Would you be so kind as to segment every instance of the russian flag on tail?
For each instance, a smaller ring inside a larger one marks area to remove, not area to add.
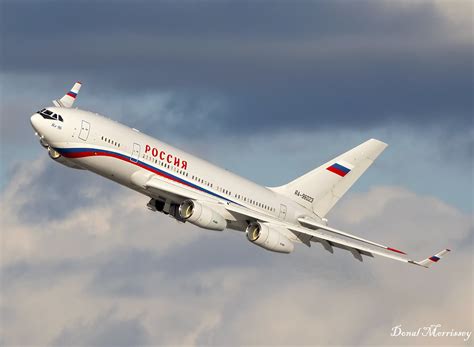
[[[343,177],[348,174],[351,170],[351,169],[338,163],[335,163],[333,164],[327,168],[327,170],[332,172],[342,177]]]
[[[74,98],[74,99],[77,97],[77,93],[76,93],[71,90],[71,91],[68,92],[67,95]]]
[[[53,100],[54,105],[58,107],[63,107],[68,108],[72,107],[77,96],[81,88],[81,82],[76,82],[69,92],[62,97],[61,99],[57,100]]]

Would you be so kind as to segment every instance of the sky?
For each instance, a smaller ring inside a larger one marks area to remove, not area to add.
[[[400,324],[408,330],[440,323],[445,330],[473,331],[473,130],[473,4],[469,1],[262,1],[258,2],[82,1],[0,1],[0,48],[1,256],[0,345],[116,346],[121,345],[416,345],[424,344],[459,345],[473,344],[460,338],[390,337],[391,328]],[[208,232],[146,210],[146,198],[89,173],[72,170],[52,162],[37,141],[28,120],[31,114],[65,93],[79,79],[83,84],[76,106],[106,115],[262,184],[272,186],[283,184],[373,136],[390,146],[328,216],[331,225],[378,242],[394,245],[420,260],[447,246],[452,254],[428,271],[378,258],[358,262],[343,251],[330,255],[316,244],[309,248],[299,245],[291,255],[272,254],[250,244],[240,232]]]

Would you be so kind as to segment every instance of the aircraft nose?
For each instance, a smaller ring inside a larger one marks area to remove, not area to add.
[[[39,133],[40,123],[41,125],[42,117],[37,113],[36,113],[32,115],[30,119],[31,124],[35,131]]]

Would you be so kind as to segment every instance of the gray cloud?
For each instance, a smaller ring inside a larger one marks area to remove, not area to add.
[[[15,74],[39,73],[49,81],[52,74],[64,80],[81,78],[95,90],[113,90],[112,100],[139,93],[173,91],[176,104],[192,118],[194,107],[199,100],[217,98],[227,107],[213,110],[204,124],[226,131],[242,131],[248,133],[293,129],[301,130],[337,127],[353,127],[362,129],[383,124],[400,123],[414,124],[422,127],[441,126],[458,131],[472,123],[472,74],[466,73],[472,69],[472,25],[463,21],[457,27],[446,19],[450,6],[440,7],[431,2],[420,2],[407,6],[392,3],[358,2],[328,2],[303,2],[296,6],[281,2],[269,7],[267,3],[210,3],[182,4],[141,2],[137,3],[81,2],[74,5],[51,1],[48,6],[34,2],[5,2],[2,28],[4,45],[3,56],[3,71]],[[469,9],[469,3],[458,2],[451,7],[462,6]],[[145,115],[151,120],[153,114],[152,107]],[[38,24],[38,18],[55,18]]]
[[[85,82],[78,103],[79,107],[99,112],[199,155],[205,155],[235,171],[249,176],[260,171],[244,172],[242,167],[276,164],[253,155],[261,147],[267,150],[261,155],[269,159],[275,158],[275,147],[282,151],[304,138],[308,142],[297,151],[277,160],[288,161],[294,165],[276,169],[271,177],[252,177],[264,184],[281,183],[313,167],[321,148],[336,146],[333,139],[337,137],[342,151],[372,136],[388,141],[396,151],[391,160],[399,164],[381,184],[407,184],[407,176],[411,188],[423,193],[440,189],[443,199],[464,206],[473,206],[464,186],[470,181],[473,142],[472,119],[472,41],[471,1],[389,2],[307,2],[292,6],[283,2],[270,6],[265,3],[174,4],[142,2],[131,4],[124,2],[83,2],[72,4],[4,1],[2,5],[2,87],[1,118],[2,186],[18,167],[11,164],[25,158],[34,159],[40,151],[28,120],[31,113],[64,93],[75,79]],[[250,164],[242,165],[227,153],[244,142]],[[448,179],[449,169],[457,172],[457,180]],[[36,18],[54,18],[39,25]],[[422,165],[421,170],[410,171],[409,167]],[[265,139],[278,136],[281,143]],[[211,148],[210,143],[219,143],[219,149]],[[32,220],[41,214],[32,212]],[[420,147],[430,152],[426,157]]]

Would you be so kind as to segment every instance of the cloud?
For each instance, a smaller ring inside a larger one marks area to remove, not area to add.
[[[391,327],[401,324],[409,330],[439,322],[447,329],[472,330],[473,285],[472,250],[473,242],[472,187],[472,75],[472,5],[471,1],[397,2],[308,2],[296,7],[283,3],[199,3],[183,6],[171,3],[80,2],[72,4],[4,1],[0,13],[2,86],[1,117],[2,184],[0,341],[2,345],[75,345],[332,344],[465,344],[457,338],[390,338]],[[370,137],[379,137],[393,145],[330,216],[331,225],[403,249],[418,259],[446,246],[454,251],[430,271],[378,258],[357,263],[350,254],[337,250],[332,256],[316,244],[309,249],[301,245],[289,256],[268,253],[250,244],[240,233],[205,231],[146,210],[147,198],[89,174],[55,165],[48,158],[35,159],[40,150],[28,121],[31,113],[63,93],[77,79],[85,81],[78,106],[105,114],[199,154],[266,185],[281,184]],[[247,155],[244,165],[229,154],[229,150]]]
[[[74,5],[51,1],[48,6],[34,2],[5,2],[2,29],[4,45],[2,68],[9,81],[26,75],[27,84],[21,90],[31,90],[32,86],[68,85],[73,80],[82,79],[94,95],[99,90],[103,100],[117,101],[147,94],[172,96],[173,102],[167,104],[167,110],[184,110],[187,117],[183,123],[201,124],[194,116],[193,107],[203,103],[220,106],[211,108],[198,134],[211,135],[218,129],[223,132],[270,133],[277,131],[346,128],[364,129],[394,123],[408,124],[419,128],[440,127],[459,132],[472,123],[472,77],[469,73],[472,63],[472,23],[458,19],[471,8],[471,3],[458,1],[448,3],[421,1],[409,5],[389,2],[380,3],[359,1],[355,4],[327,1],[293,6],[284,2],[270,6],[264,3],[189,4],[185,6],[169,3],[157,4],[116,2],[112,9],[108,3],[83,2]],[[150,121],[162,102],[158,96],[155,105],[142,111]],[[138,101],[131,106],[134,116],[142,106]],[[84,19],[72,28],[73,15]],[[37,18],[56,18],[42,21],[42,25],[37,25]]]
[[[438,322],[447,329],[472,330],[472,260],[473,230],[472,217],[432,196],[423,196],[399,187],[377,187],[366,192],[350,193],[331,215],[331,224],[375,241],[397,245],[417,258],[423,258],[446,246],[454,249],[449,256],[430,270],[377,258],[358,263],[349,253],[338,250],[332,256],[316,244],[309,248],[299,245],[292,255],[280,255],[264,251],[248,242],[241,233],[204,231],[187,224],[181,224],[145,209],[146,198],[92,177],[77,181],[74,187],[80,196],[67,202],[71,212],[57,219],[54,208],[42,210],[46,218],[32,221],[20,211],[39,202],[55,207],[56,193],[46,185],[52,170],[61,170],[50,161],[38,160],[31,165],[28,173],[17,175],[6,187],[2,195],[3,207],[1,212],[2,260],[2,302],[0,308],[3,329],[1,340],[4,345],[100,345],[133,344],[148,345],[337,344],[465,344],[457,338],[415,339],[394,338],[389,336],[392,327],[399,324],[412,329]],[[28,187],[35,195],[22,193]],[[66,180],[65,176],[58,175],[57,180]]]
[[[83,323],[66,329],[60,334],[53,343],[53,345],[61,346],[72,345],[77,346],[81,345],[88,346],[144,346],[148,344],[147,340],[148,336],[139,319],[119,320],[113,319],[112,312],[107,312],[102,316],[98,317],[96,321]]]

